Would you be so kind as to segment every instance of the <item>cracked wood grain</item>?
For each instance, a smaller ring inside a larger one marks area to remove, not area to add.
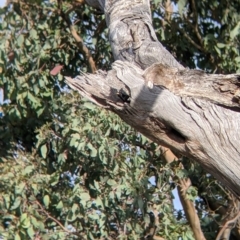
[[[203,98],[193,93],[187,94],[185,87],[190,90],[192,81],[182,82],[185,78],[175,76],[177,81],[184,84],[183,90],[178,90],[178,94],[174,93],[167,84],[155,85],[148,87],[143,70],[134,65],[127,62],[117,61],[113,65],[113,69],[107,73],[101,71],[96,75],[88,75],[79,76],[75,79],[67,78],[67,83],[74,89],[99,105],[106,108],[116,113],[126,122],[155,142],[172,149],[199,162],[206,170],[212,174],[236,194],[240,196],[240,168],[239,163],[240,155],[239,142],[240,116],[239,105],[229,100],[225,106],[223,100],[216,98],[210,101],[213,89]],[[217,82],[215,75],[200,74],[202,85],[205,83],[207,87],[210,82]],[[121,89],[129,95],[130,103],[123,102],[121,98],[117,94]],[[226,80],[233,81],[235,76],[225,76]]]

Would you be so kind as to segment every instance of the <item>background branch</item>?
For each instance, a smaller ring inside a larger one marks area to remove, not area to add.
[[[184,211],[184,212],[193,232],[196,240],[204,240],[205,238],[203,233],[201,229],[201,226],[199,218],[193,202],[187,198],[186,194],[188,189],[192,184],[191,185],[191,180],[188,178],[184,179],[178,178],[178,187],[177,187],[179,198],[183,207]],[[170,149],[164,147],[160,147],[160,149],[164,158],[167,163],[170,163],[174,161],[179,161],[179,159],[174,155]],[[180,162],[180,166],[183,170],[185,168],[184,167]]]
[[[60,13],[60,14],[67,24],[73,37],[75,40],[80,51],[84,56],[87,60],[89,67],[90,72],[95,73],[97,69],[96,66],[95,61],[94,61],[92,56],[89,50],[84,43],[83,39],[80,36],[77,32],[68,15],[67,13],[66,15],[62,9],[62,4],[61,0],[58,1],[58,2]],[[85,1],[80,1],[79,4],[83,4],[84,2]]]
[[[220,240],[224,238],[222,238],[223,236],[223,235],[227,228],[231,228],[232,229],[236,223],[240,216],[240,210],[237,215],[232,219],[226,222],[218,234],[216,238],[216,240]],[[231,225],[233,226],[230,226]]]

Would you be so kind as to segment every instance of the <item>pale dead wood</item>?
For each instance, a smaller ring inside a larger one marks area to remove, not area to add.
[[[89,75],[79,76],[75,79],[67,79],[67,83],[81,94],[87,97],[99,105],[106,108],[118,114],[123,120],[148,137],[152,140],[176,151],[197,161],[218,179],[231,189],[235,193],[240,194],[240,173],[239,160],[240,156],[239,143],[239,135],[237,130],[240,128],[240,120],[239,103],[233,100],[235,95],[230,92],[228,93],[228,99],[223,100],[219,97],[218,90],[212,88],[209,94],[206,87],[206,93],[203,97],[197,93],[191,92],[191,85],[193,81],[190,76],[188,81],[184,82],[182,77],[175,79],[182,86],[177,90],[177,94],[174,94],[175,84],[169,85],[167,80],[165,87],[163,82],[158,86],[154,85],[147,87],[148,82],[144,77],[145,72],[136,66],[126,62],[116,61],[113,65],[113,69],[107,73],[101,71],[96,75]],[[215,76],[200,74],[202,88],[217,80]],[[119,96],[119,92],[129,96],[129,102],[124,102]],[[234,79],[234,76],[226,76],[226,79]],[[189,89],[190,94],[187,95],[189,91],[184,89]],[[196,74],[193,79],[197,79]],[[213,98],[211,102],[211,95]]]
[[[188,199],[186,194],[188,189],[192,184],[191,185],[191,181],[188,177],[187,179],[179,179],[178,187],[177,188],[179,197],[183,207],[184,211],[184,212],[189,223],[194,234],[195,239],[198,240],[204,240],[206,239],[202,231],[200,221],[196,211],[194,203],[190,200]]]
[[[240,216],[240,210],[237,215],[232,219],[226,222],[222,229],[220,230],[216,238],[216,240],[226,239],[227,238],[223,238],[223,234],[225,233],[228,228],[232,229],[236,223],[238,220]],[[233,226],[231,226],[232,224]]]
[[[153,238],[153,240],[164,240],[166,239],[155,235]]]
[[[219,105],[223,105],[227,107],[240,107],[240,75],[236,74],[223,75],[219,74],[208,74],[200,70],[184,69],[180,69],[166,66],[166,65],[156,63],[150,67],[145,70],[144,75],[145,80],[149,86],[149,83],[167,88],[169,90],[178,96],[182,96],[198,98],[207,100],[215,103]]]
[[[239,238],[238,227],[239,221],[240,219],[238,217],[234,223],[228,224],[230,220],[230,222],[234,219],[239,212],[240,207],[240,203],[236,197],[232,194],[229,191],[227,194],[228,203],[227,207],[220,207],[219,211],[218,210],[218,209],[215,211],[221,213],[222,218],[221,216],[220,230],[217,236],[218,239],[218,237],[223,240],[228,240],[231,234],[238,239]]]

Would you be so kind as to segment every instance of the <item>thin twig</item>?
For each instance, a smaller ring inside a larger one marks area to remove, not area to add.
[[[160,3],[159,5],[164,11],[169,13],[172,14],[181,15],[176,11],[177,12],[167,10],[165,6],[164,6]]]
[[[189,42],[193,45],[198,49],[201,51],[204,51],[204,49],[194,41],[190,38],[188,34],[185,33],[187,32],[182,31],[184,30],[178,29],[181,31],[185,38],[187,38]]]
[[[194,19],[195,23],[194,30],[196,34],[197,38],[198,38],[201,45],[203,44],[203,41],[201,35],[199,31],[198,24],[198,14],[195,0],[191,0],[193,13],[194,15]]]
[[[97,70],[95,63],[91,54],[89,50],[84,43],[83,39],[78,35],[77,31],[76,31],[74,26],[69,18],[69,16],[63,12],[62,7],[62,1],[60,0],[58,0],[58,7],[61,15],[64,20],[67,24],[73,37],[75,40],[79,49],[83,54],[86,58],[87,59],[90,70],[93,73],[95,73]],[[85,3],[83,2],[85,1],[81,1],[81,4]]]
[[[216,238],[216,240],[220,240],[222,236],[222,235],[227,228],[228,228],[230,224],[232,224],[236,223],[236,222],[240,216],[240,210],[237,215],[232,219],[226,222],[222,228],[219,232]]]
[[[45,62],[40,68],[39,71],[40,73],[42,71],[46,64]]]
[[[63,231],[69,234],[78,236],[79,238],[80,239],[85,240],[85,238],[78,233],[77,232],[73,232],[64,227],[60,221],[59,221],[55,218],[50,215],[37,200],[33,201],[39,206],[41,210],[47,217],[47,219],[51,219],[52,220],[60,226]]]
[[[35,201],[36,204],[40,207],[42,212],[44,212],[44,213],[47,217],[47,218],[51,219],[59,225],[64,231],[65,232],[69,233],[70,234],[74,234],[74,233],[67,229],[56,219],[49,214],[38,201]]]
[[[196,5],[195,0],[191,0],[191,4],[193,13],[194,15],[194,20],[196,24],[198,20],[198,15]]]

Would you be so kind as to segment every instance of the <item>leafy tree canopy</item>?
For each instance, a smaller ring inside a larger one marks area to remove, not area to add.
[[[177,161],[166,165],[160,148],[130,127],[115,115],[97,107],[68,88],[64,82],[64,76],[75,76],[83,72],[93,72],[97,69],[108,70],[113,60],[111,53],[104,16],[97,10],[89,7],[81,1],[44,1],[21,0],[10,2],[0,10],[0,86],[4,101],[1,103],[0,134],[0,236],[5,239],[143,239],[153,235],[168,239],[194,239],[192,230],[183,211],[174,209],[172,191],[180,179],[189,177],[193,185],[187,190],[187,198],[194,202],[200,221],[206,239],[215,239],[220,226],[229,210],[236,202],[231,194],[197,164],[188,159],[182,158],[183,169]],[[240,33],[239,1],[203,1],[185,0],[173,1],[153,0],[151,4],[155,29],[159,39],[184,66],[203,69],[208,72],[225,73],[240,72],[240,58],[239,53]],[[240,233],[234,227],[229,239],[238,239]]]

